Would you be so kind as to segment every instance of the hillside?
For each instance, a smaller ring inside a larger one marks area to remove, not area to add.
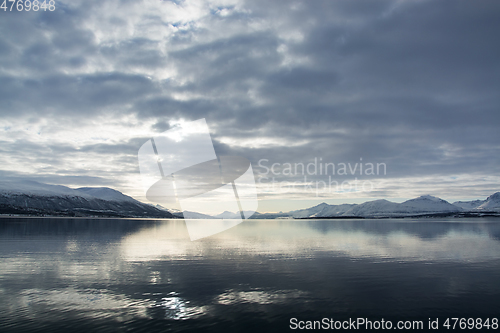
[[[113,217],[140,217],[171,218],[175,217],[170,213],[156,208],[150,205],[142,203],[113,189],[104,187],[92,188],[87,187],[76,189],[58,185],[52,185],[26,180],[17,181],[9,180],[0,180],[0,214],[44,215],[55,216],[90,216]]]

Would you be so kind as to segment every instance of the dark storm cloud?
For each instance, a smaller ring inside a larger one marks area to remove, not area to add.
[[[268,120],[280,136],[292,140],[300,138],[305,129],[316,128],[324,137],[316,141],[315,134],[310,135],[311,144],[292,148],[279,147],[261,155],[272,157],[281,162],[293,156],[301,156],[305,159],[321,156],[336,160],[355,160],[360,157],[378,157],[390,164],[392,175],[422,175],[479,172],[498,174],[498,131],[500,99],[497,93],[499,85],[499,47],[495,40],[500,23],[495,17],[500,11],[497,3],[445,2],[427,2],[403,3],[388,13],[389,5],[380,3],[368,10],[362,4],[345,6],[345,2],[323,2],[320,7],[326,13],[335,13],[334,17],[362,18],[361,22],[352,26],[329,20],[318,20],[308,28],[301,31],[305,33],[304,42],[290,44],[289,49],[297,54],[309,58],[312,70],[319,68],[313,84],[301,87],[293,86],[294,77],[281,84],[268,78],[261,87],[261,95],[270,99],[275,113],[280,116],[284,130],[280,131],[276,117],[265,112],[253,114]],[[298,24],[318,15],[311,4],[304,4]],[[328,127],[345,129],[345,133],[340,137],[336,134],[328,134]],[[455,150],[455,156],[446,156],[444,145],[451,145]],[[296,79],[302,83],[312,81],[307,77]],[[284,76],[282,68],[271,75]],[[328,81],[324,80],[326,73],[333,73]],[[296,153],[283,154],[283,150]]]
[[[84,17],[83,12],[70,10],[61,2],[57,11],[21,12],[16,11],[0,13],[3,17],[0,25],[1,39],[0,44],[7,45],[9,53],[7,57],[1,57],[2,65],[9,65],[5,68],[27,71],[31,70],[31,76],[43,73],[48,74],[58,72],[65,67],[76,68],[85,63],[85,56],[96,50],[94,35],[91,30],[81,28],[81,24]]]
[[[5,115],[10,114],[17,116],[24,113],[30,114],[43,112],[46,116],[52,113],[58,115],[77,116],[87,116],[91,113],[97,115],[107,108],[114,107],[122,107],[126,102],[142,96],[156,90],[155,84],[144,76],[119,73],[114,72],[88,75],[71,76],[67,75],[45,76],[39,79],[25,78],[18,78],[10,76],[0,77],[0,83],[3,87],[0,91],[0,97],[3,101]]]
[[[278,37],[264,33],[249,33],[251,34],[232,36],[232,37],[186,48],[180,51],[170,53],[170,57],[182,71],[183,75],[196,74],[196,80],[185,88],[217,89],[228,88],[228,86],[235,85],[240,89],[247,79],[259,79],[279,64],[279,58],[276,51],[278,44]],[[216,86],[210,85],[217,82]]]
[[[96,12],[106,13],[108,3],[113,3],[124,12],[133,2],[88,2],[80,4],[60,4],[57,11],[49,13],[0,13],[0,85],[1,115],[7,119],[44,117],[62,127],[77,123],[85,124],[101,116],[117,117],[136,116],[141,121],[152,121],[151,130],[154,134],[169,129],[173,120],[207,118],[217,153],[243,155],[255,163],[263,157],[276,162],[307,162],[320,157],[329,162],[357,162],[361,157],[372,162],[386,162],[389,167],[388,177],[425,176],[468,173],[498,176],[500,105],[500,45],[498,41],[500,3],[493,1],[444,1],[272,1],[249,1],[239,6],[211,7],[207,14],[196,19],[168,19],[159,13],[143,13],[138,10],[122,15],[117,11],[97,18]],[[79,146],[79,152],[102,154],[120,152],[127,159],[140,147],[141,141],[124,143]],[[173,32],[160,38],[157,32],[169,30]],[[181,1],[176,8],[187,5]]]

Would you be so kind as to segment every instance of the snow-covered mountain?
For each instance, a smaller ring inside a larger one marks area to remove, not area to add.
[[[354,206],[357,205],[353,204],[329,205],[325,203],[321,203],[321,204],[307,209],[303,209],[289,212],[289,216],[296,218],[315,217],[327,217],[340,216],[342,215]]]
[[[322,217],[339,216],[343,215],[353,207],[357,205],[353,204],[341,204],[339,205],[331,205],[325,206],[322,210],[312,216],[316,217]]]
[[[469,202],[459,202],[455,205],[437,197],[426,195],[400,203],[396,203],[383,199],[366,202],[362,204],[340,205],[329,205],[325,203],[309,208],[285,213],[294,218],[357,217],[396,217],[425,216],[437,214],[451,214],[455,213],[460,214],[476,213],[485,212],[500,211],[500,191],[491,196],[485,201],[480,200]]]
[[[401,205],[409,208],[408,212],[417,214],[422,213],[436,213],[457,212],[462,211],[462,208],[455,206],[444,200],[430,195],[424,195],[417,198],[408,200],[402,203]]]
[[[235,212],[224,211],[224,212],[213,216],[192,212],[188,212],[180,213],[180,217],[185,216],[183,217],[194,219],[241,219],[242,217],[240,213],[241,212]],[[254,214],[254,212],[252,211],[246,211],[243,213],[247,216]],[[173,214],[176,215],[178,214]]]
[[[82,192],[64,186],[58,185],[54,185],[46,184],[28,180],[0,180],[0,194],[9,195],[19,195],[24,194],[38,196],[73,196],[92,197]]]
[[[225,211],[222,213],[214,216],[217,218],[228,219],[240,219],[241,217],[241,216],[240,212],[235,213],[227,211]]]
[[[383,199],[371,201],[360,204],[351,204],[331,205],[324,203],[305,209],[296,210],[285,213],[273,214],[261,214],[257,213],[251,218],[281,218],[286,217],[299,218],[343,218],[362,217],[366,218],[397,217],[411,217],[448,214],[464,214],[475,213],[500,211],[500,191],[491,196],[486,200],[478,200],[470,202],[459,202],[455,205],[437,197],[429,195],[424,195],[417,198],[408,200],[402,203],[396,203]],[[225,212],[216,216],[218,218],[235,218],[239,213]]]
[[[99,187],[95,188],[91,187],[84,187],[76,189],[77,191],[86,193],[96,198],[109,201],[117,201],[136,202],[136,200],[131,197],[124,194],[116,190],[110,188],[104,187]]]
[[[142,203],[113,189],[101,187],[97,188],[86,188],[73,189],[65,186],[44,184],[38,182],[23,180],[0,180],[0,213],[5,214],[53,215],[74,216],[105,216],[128,217],[143,217],[170,218],[174,216],[168,212],[160,210],[150,205]]]
[[[458,212],[462,210],[461,208],[453,205],[442,199],[428,195],[426,195],[400,203],[395,203],[384,199],[366,202],[355,206],[341,216],[379,217],[418,216],[419,215],[454,212]]]
[[[466,211],[473,210],[477,208],[481,205],[487,201],[485,200],[474,200],[472,201],[458,201],[451,203],[454,205],[461,208]]]
[[[477,210],[484,211],[500,211],[500,192],[498,192],[486,198],[486,201],[476,208]]]
[[[404,215],[408,213],[406,208],[401,206],[401,204],[395,203],[384,199],[380,199],[363,203],[364,204],[355,205],[341,216],[377,217],[382,216],[390,217],[391,216],[397,216]]]
[[[355,217],[370,218],[397,217],[440,216],[452,214],[456,214],[466,216],[482,216],[484,212],[500,212],[500,191],[491,196],[486,200],[479,200],[471,202],[460,202],[456,205],[434,196],[428,195],[424,195],[417,198],[408,200],[402,203],[396,203],[383,199],[371,201],[360,204],[353,204],[331,205],[324,203],[305,209],[296,210],[285,213],[274,213],[262,214],[256,213],[252,218],[262,219],[265,218],[281,218],[288,217],[301,219],[306,218],[351,218]],[[216,217],[223,217],[227,218],[236,214],[229,212],[225,212]]]
[[[193,219],[213,219],[216,217],[208,215],[196,212],[188,211],[183,211],[185,212],[175,213],[174,215],[180,218]]]
[[[367,218],[371,217],[375,218],[388,217],[411,217],[448,214],[463,214],[469,216],[472,214],[482,214],[482,212],[491,212],[500,211],[500,191],[491,196],[486,200],[479,200],[468,202],[457,202],[457,204],[452,204],[444,200],[434,196],[428,195],[424,195],[417,198],[408,200],[402,203],[396,203],[383,199],[366,202],[362,204],[351,204],[331,205],[324,203],[305,209],[276,214],[261,214],[257,213],[251,218],[281,218],[285,217],[300,218],[343,218],[362,217]],[[225,212],[216,217],[229,218],[237,213]]]
[[[179,211],[172,211],[159,205],[155,206],[142,203],[111,188],[101,187],[96,188],[88,187],[73,189],[65,186],[45,184],[26,180],[5,180],[0,180],[0,214],[62,215],[67,216],[105,216],[128,217],[146,217],[163,218],[182,217],[183,213]],[[459,201],[452,204],[435,196],[426,195],[400,203],[395,203],[384,199],[371,201],[360,204],[351,204],[331,205],[324,203],[305,209],[297,210],[284,213],[253,214],[252,218],[313,218],[392,217],[425,216],[437,214],[477,214],[481,215],[492,212],[497,215],[500,210],[500,191],[483,200],[467,201]],[[238,218],[242,215],[238,212],[230,212],[226,211],[216,216],[210,216],[194,212],[184,212],[191,218],[223,218],[227,219]]]
[[[301,218],[314,216],[325,208],[331,206],[325,203],[321,203],[321,204],[305,209],[304,209],[293,211],[288,212],[289,215],[295,218]]]

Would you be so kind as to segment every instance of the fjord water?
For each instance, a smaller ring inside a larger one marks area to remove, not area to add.
[[[277,332],[290,330],[290,319],[307,320],[365,318],[376,320],[423,320],[427,326],[429,318],[494,318],[500,315],[500,220],[493,218],[468,219],[374,220],[250,220],[220,234],[191,243],[183,220],[151,220],[4,218],[0,220],[0,332],[98,332],[130,331]]]

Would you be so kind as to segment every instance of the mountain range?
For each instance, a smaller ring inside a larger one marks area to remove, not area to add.
[[[257,212],[250,219],[270,219],[283,218],[306,219],[335,218],[387,218],[410,217],[443,216],[492,216],[500,216],[500,191],[483,200],[448,202],[440,198],[429,195],[424,195],[417,198],[408,200],[402,203],[397,203],[382,199],[367,202],[360,204],[349,204],[331,205],[324,203],[305,209],[297,210],[288,212],[272,213],[266,213],[262,214]],[[238,218],[241,214],[227,211],[215,216],[204,216],[200,214],[199,218]],[[182,217],[182,212],[178,212],[173,214]]]
[[[45,184],[27,180],[0,180],[0,214],[67,216],[131,217],[168,218],[183,218],[182,212],[165,208],[159,205],[154,206],[140,202],[131,197],[113,189],[105,187],[85,187],[73,189],[65,186]],[[396,203],[383,199],[371,201],[360,204],[349,204],[331,205],[324,203],[305,209],[297,210],[283,213],[256,213],[250,218],[257,219],[284,218],[306,219],[317,218],[380,218],[403,217],[442,216],[448,215],[461,216],[474,216],[493,215],[500,216],[500,191],[483,200],[448,202],[437,197],[426,195],[400,203]],[[197,218],[222,218],[227,219],[238,218],[242,215],[238,212],[224,212],[216,216],[212,216],[196,213]]]
[[[394,217],[412,217],[438,215],[466,215],[480,216],[487,214],[491,214],[496,215],[500,214],[500,191],[488,197],[486,200],[464,201],[459,201],[451,203],[437,197],[429,195],[425,195],[399,203],[392,202],[384,199],[370,201],[360,204],[352,204],[330,205],[325,203],[309,208],[279,214],[295,218],[312,218],[367,217],[371,218]]]
[[[170,212],[140,202],[113,189],[105,187],[94,188],[84,187],[75,189],[58,185],[52,185],[26,180],[19,181],[7,180],[0,180],[0,214],[4,214],[48,216],[92,217],[96,216],[103,217],[140,217],[163,218],[175,218]]]

